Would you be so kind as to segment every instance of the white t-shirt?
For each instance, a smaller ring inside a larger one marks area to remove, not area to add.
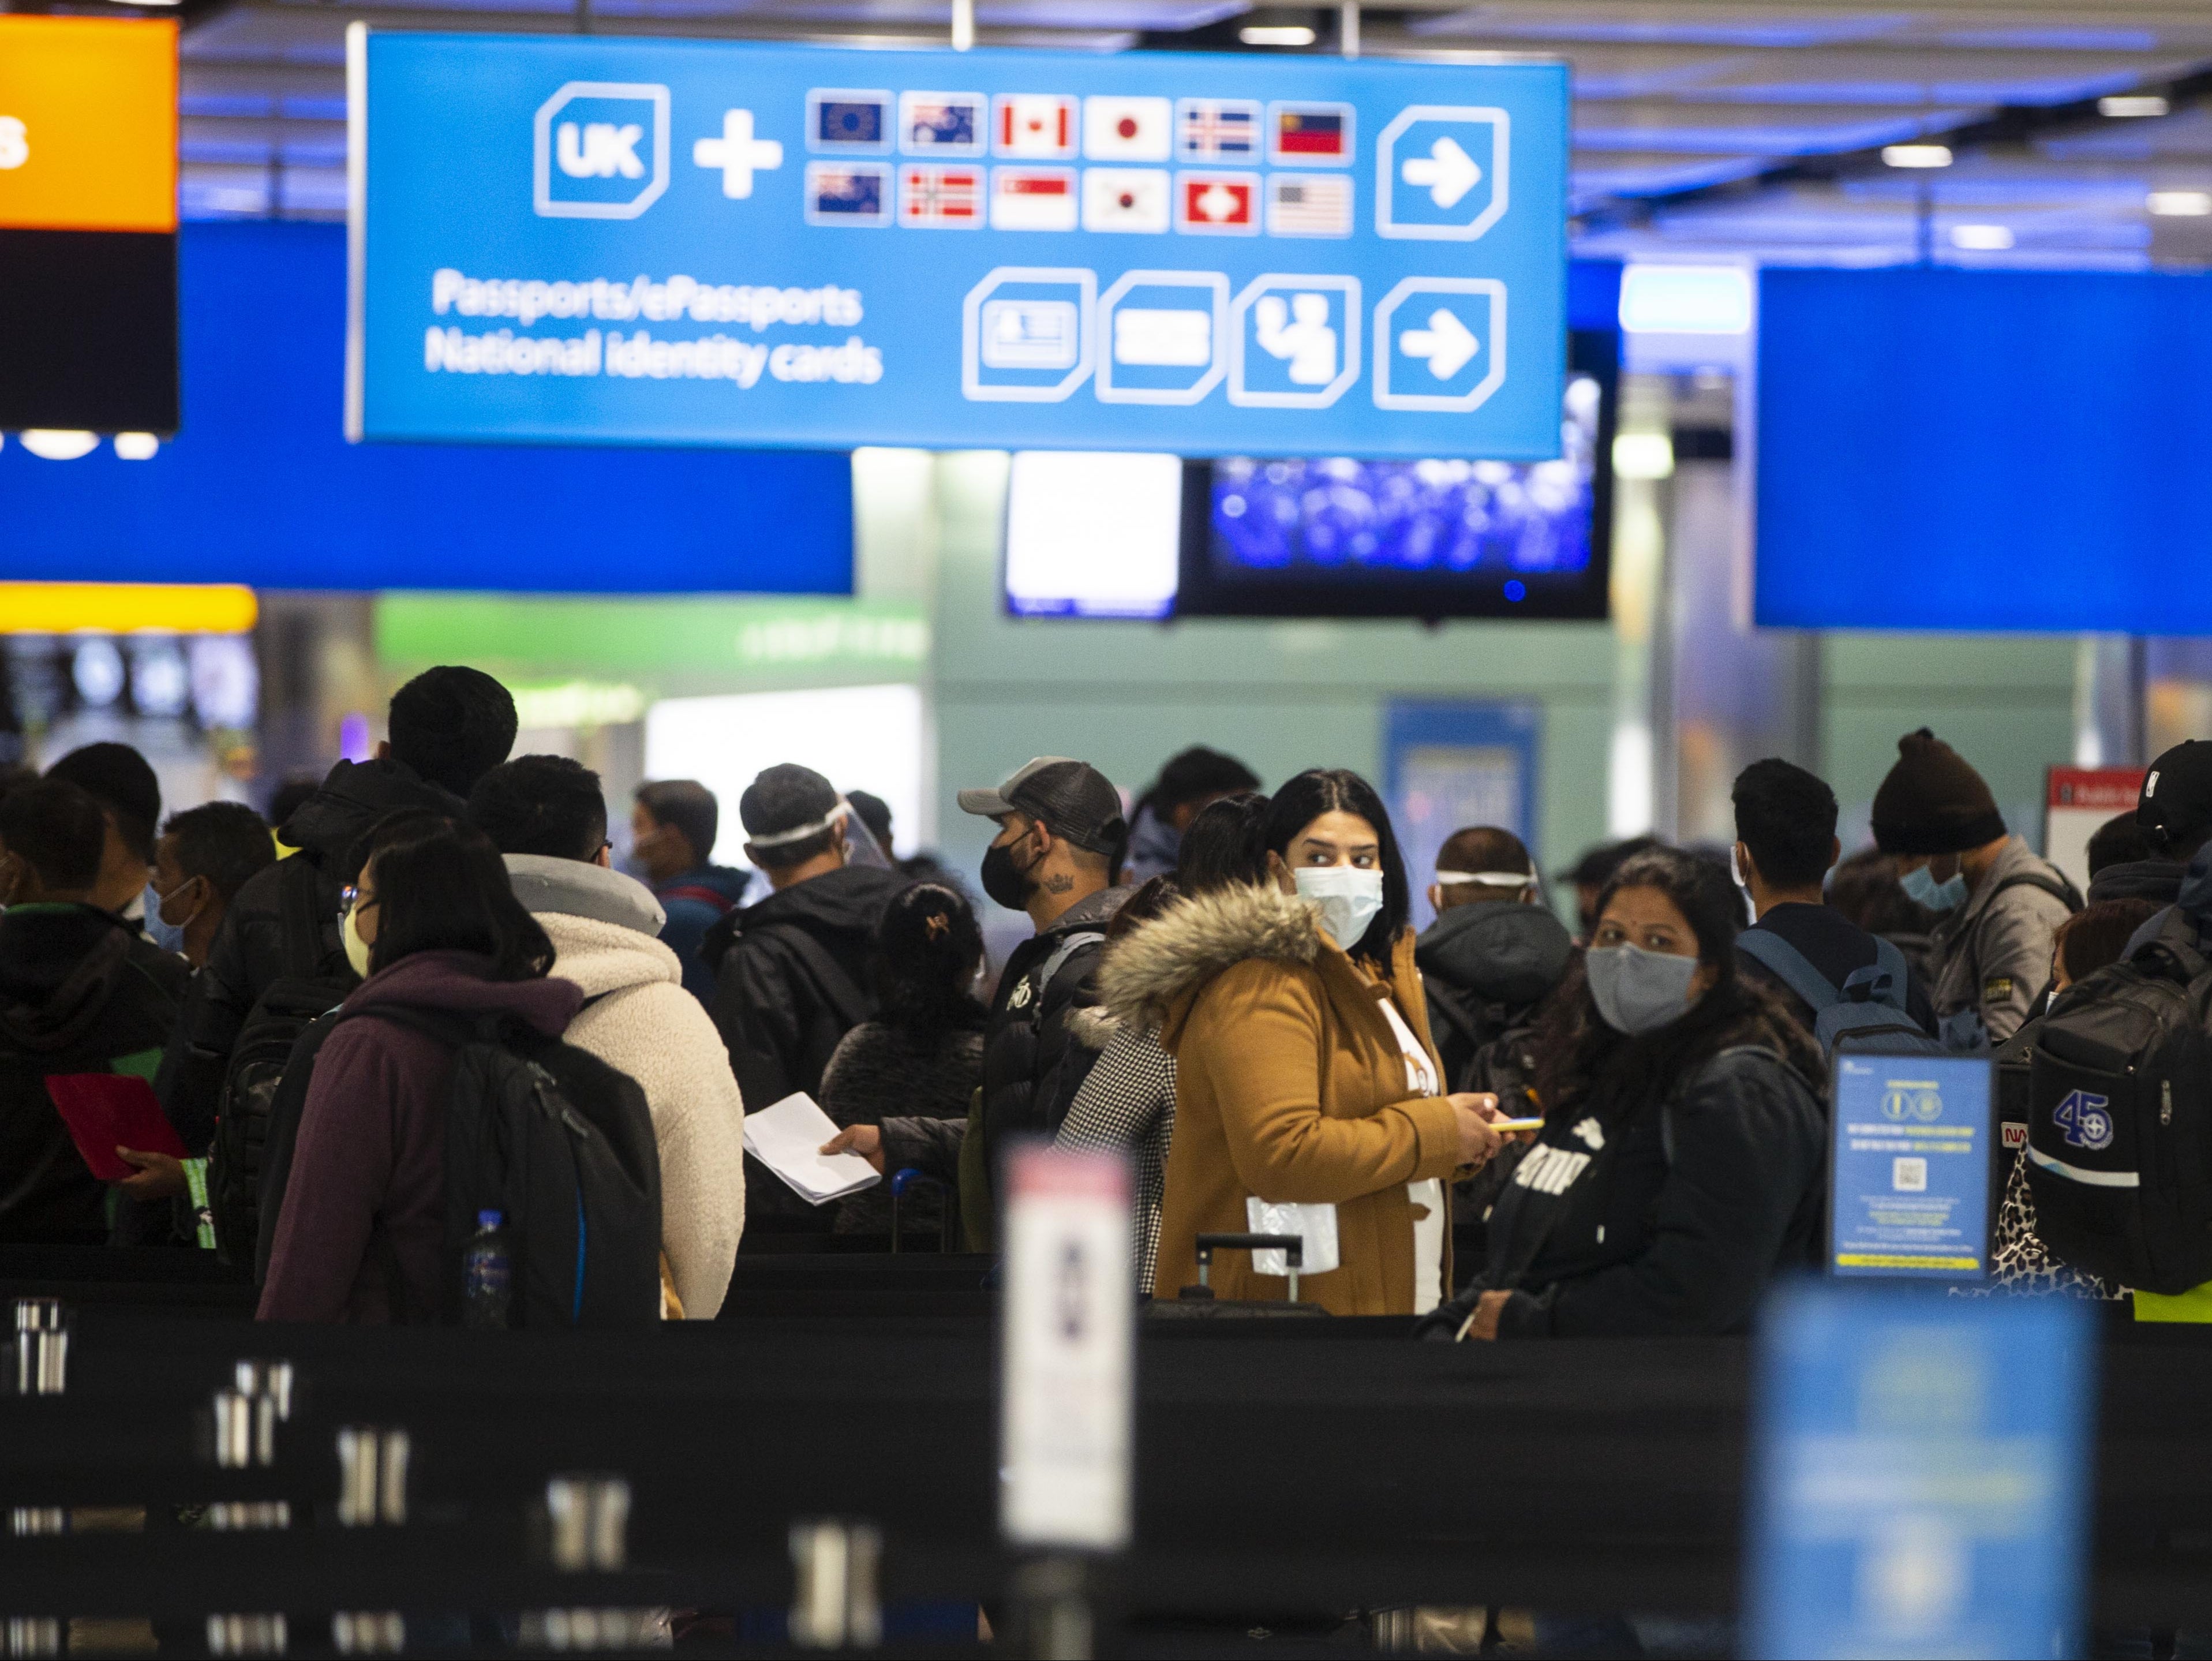
[[[1407,1183],[1408,1199],[1415,1208],[1413,1311],[1418,1316],[1431,1311],[1443,1300],[1443,1272],[1446,1220],[1443,1183],[1434,1177]],[[1437,1074],[1428,1056],[1393,1001],[1385,997],[1381,1005],[1404,1054],[1408,1090],[1417,1096],[1431,1097],[1439,1093]]]

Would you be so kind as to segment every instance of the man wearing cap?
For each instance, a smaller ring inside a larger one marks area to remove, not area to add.
[[[1497,1081],[1470,1084],[1478,1052],[1510,1031],[1526,1035],[1534,1007],[1560,983],[1572,958],[1572,942],[1565,927],[1541,901],[1533,861],[1518,837],[1501,827],[1475,826],[1458,830],[1444,842],[1437,856],[1436,879],[1427,892],[1437,919],[1416,943],[1416,964],[1421,974],[1437,1048],[1452,1089],[1497,1089]]]
[[[845,1033],[875,1013],[866,966],[872,937],[889,900],[908,880],[899,873],[874,865],[848,862],[845,804],[826,777],[804,766],[781,764],[762,771],[738,801],[747,859],[765,874],[772,891],[758,903],[728,913],[708,929],[700,954],[718,970],[711,1013],[723,1038],[748,1111],[763,1110],[798,1092],[818,1096],[823,1069]],[[754,1212],[816,1217],[826,1234],[833,1220],[829,1208],[818,1212],[749,1165]]]
[[[2212,741],[2191,740],[2172,747],[2159,756],[2146,772],[2133,819],[2148,849],[2147,857],[2130,857],[2100,867],[2094,859],[2088,899],[2144,898],[2168,905],[2179,899],[2189,866],[2212,835]]]
[[[1893,857],[1900,884],[1910,898],[1943,915],[1932,936],[1935,1007],[1948,1041],[1957,1046],[1979,1037],[2001,1044],[2023,1024],[2050,977],[2055,931],[2082,902],[2065,877],[2007,830],[1987,783],[1958,753],[1924,727],[1899,739],[1899,757],[1875,794],[1871,824],[1879,848]]]
[[[993,1250],[997,1152],[1009,1136],[1054,1135],[1052,1106],[1072,1099],[1080,1082],[1067,1069],[1087,1069],[1097,1052],[1072,1041],[1067,1023],[1073,1010],[1094,1001],[1093,982],[1109,921],[1129,891],[1111,884],[1111,868],[1127,836],[1119,793],[1100,771],[1080,761],[1049,757],[1032,759],[995,788],[961,789],[957,800],[963,812],[993,818],[1000,828],[981,865],[981,885],[994,903],[1029,915],[1036,933],[1014,951],[1005,967],[986,1029],[981,1086],[969,1123],[900,1117],[843,1130],[823,1151],[854,1151],[890,1173],[911,1165],[958,1183],[963,1225],[970,1250]]]

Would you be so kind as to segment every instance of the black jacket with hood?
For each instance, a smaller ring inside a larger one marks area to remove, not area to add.
[[[798,1091],[819,1098],[823,1073],[846,1032],[874,1013],[866,963],[873,936],[890,898],[909,882],[902,873],[851,863],[774,892],[757,904],[726,914],[707,931],[701,955],[718,967],[712,1015],[722,1037],[749,1113],[769,1106]]]
[[[1563,979],[1572,959],[1572,941],[1565,928],[1546,906],[1505,902],[1483,902],[1457,905],[1443,911],[1416,942],[1415,962],[1421,973],[1432,1032],[1449,1091],[1490,1087],[1472,1082],[1477,1054],[1508,1031],[1526,1026],[1534,1008]]]
[[[727,913],[708,929],[699,955],[717,968],[710,1013],[725,1044],[748,1113],[770,1107],[794,1092],[804,1092],[820,1102],[824,1072],[847,1032],[875,1013],[866,964],[874,934],[890,898],[910,880],[898,871],[850,863],[773,892],[753,905]],[[749,1153],[745,1159],[749,1220],[773,1230],[828,1232],[833,1226],[836,1208],[811,1206]]]
[[[14,905],[0,916],[0,1242],[100,1244],[108,1240],[107,1187],[86,1167],[46,1090],[49,1074],[122,1072],[149,1076],[177,1020],[190,971],[183,959],[158,948],[134,927],[90,904]]]
[[[1815,1251],[1825,1196],[1826,1111],[1812,1080],[1822,1075],[1818,1051],[1773,997],[1745,986],[1753,995],[1671,1067],[1653,1065],[1668,1035],[1662,1031],[1615,1049],[1592,1090],[1554,1110],[1492,1212],[1486,1267],[1466,1291],[1423,1320],[1422,1336],[1455,1339],[1487,1289],[1511,1292],[1499,1316],[1498,1337],[1700,1335],[1744,1331],[1767,1284],[1784,1269],[1809,1264]]]
[[[189,1148],[204,1151],[212,1137],[231,1052],[251,1011],[271,983],[289,974],[323,974],[350,979],[339,930],[346,855],[360,837],[388,813],[418,807],[462,818],[467,811],[460,800],[394,759],[337,763],[319,790],[296,809],[277,834],[300,852],[254,875],[233,898],[202,970],[194,977],[188,1000],[161,1070],[157,1088],[165,1112]],[[307,880],[312,873],[315,916],[319,920],[320,958],[317,964],[291,964],[285,960],[283,898],[286,885]]]

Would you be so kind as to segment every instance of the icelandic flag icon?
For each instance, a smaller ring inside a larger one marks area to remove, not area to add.
[[[1177,149],[1182,159],[1204,161],[1256,156],[1261,119],[1259,103],[1250,100],[1185,99],[1177,106]]]

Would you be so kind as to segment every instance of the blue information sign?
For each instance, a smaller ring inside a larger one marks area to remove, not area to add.
[[[1211,54],[859,52],[753,44],[374,33],[356,24],[349,46],[356,159],[349,432],[369,439],[837,447],[893,444],[1546,459],[1560,453],[1568,88],[1564,64],[1455,65]]]
[[[1804,1283],[1776,1295],[1762,1319],[1742,1654],[1778,1658],[1871,1656],[2061,1657],[2081,1652],[2089,1433],[2096,1421],[2093,1317],[2078,1299],[1944,1299],[1923,1288]]]
[[[1830,1265],[1834,1274],[1977,1281],[1987,1278],[1992,1151],[1992,1065],[1987,1059],[1922,1055],[1846,1054],[1836,1057],[1832,1127]]]

